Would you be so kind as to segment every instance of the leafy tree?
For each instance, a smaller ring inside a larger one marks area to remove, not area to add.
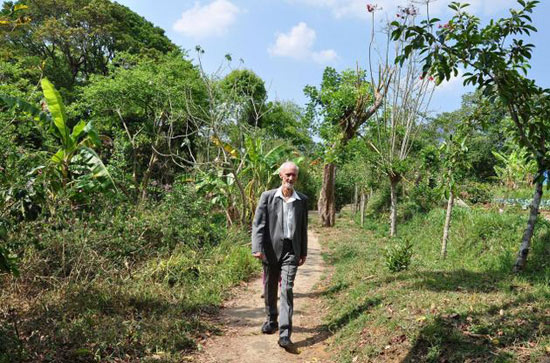
[[[465,67],[468,71],[464,76],[464,83],[474,85],[492,99],[498,99],[508,112],[514,126],[514,137],[519,146],[525,147],[537,164],[534,195],[527,224],[514,267],[515,272],[524,269],[535,226],[543,190],[544,173],[550,168],[550,91],[539,86],[526,76],[534,46],[521,38],[535,31],[530,15],[539,1],[518,0],[519,9],[512,9],[509,16],[492,22],[482,28],[479,18],[465,11],[468,5],[454,2],[448,6],[456,13],[448,22],[436,29],[436,25],[440,20],[436,18],[423,20],[420,26],[411,26],[396,22],[392,23],[393,27],[392,37],[397,40],[403,36],[410,42],[404,49],[397,62],[402,62],[413,54],[413,50],[420,50],[424,55],[423,62],[423,71],[434,76],[438,83],[459,74],[459,67]]]
[[[505,151],[511,122],[506,116],[506,112],[500,102],[492,102],[478,91],[463,95],[460,109],[454,111],[441,113],[424,125],[420,131],[419,139],[429,144],[438,144],[450,135],[458,133],[460,129],[464,127],[463,123],[468,122],[468,153],[464,155],[472,166],[463,177],[483,182],[490,182],[494,180],[495,173],[494,166],[497,161],[492,151]]]
[[[302,109],[294,103],[289,101],[285,102],[279,101],[268,102],[266,106],[266,110],[261,119],[261,126],[268,136],[275,138],[287,140],[294,146],[303,152],[310,151],[313,145],[313,142],[309,134],[310,127],[308,118],[304,117]]]
[[[294,146],[303,152],[311,151],[313,145],[313,141],[309,133],[310,126],[307,117],[304,117],[303,111],[296,103],[289,101],[275,101],[273,102],[268,102],[266,106],[266,110],[261,119],[261,126],[267,136],[276,139],[288,140]]]
[[[45,74],[58,87],[72,89],[74,85],[84,82],[93,74],[107,74],[109,62],[122,50],[135,54],[155,51],[164,53],[176,49],[175,45],[164,35],[164,31],[122,5],[108,0],[27,0],[14,3],[10,1],[3,3],[3,12],[22,5],[28,6],[21,12],[31,20],[27,25],[17,27],[11,31],[0,31],[0,48],[8,50],[3,55],[4,61],[14,62],[19,58],[29,57],[34,60],[34,64],[43,68]]]
[[[57,150],[52,152],[46,165],[37,165],[27,174],[30,178],[25,186],[27,197],[31,194],[35,184],[41,179],[47,186],[53,201],[52,206],[56,204],[55,198],[60,191],[67,192],[68,189],[90,192],[100,186],[115,185],[107,169],[93,148],[100,144],[98,136],[91,122],[81,121],[71,128],[68,123],[64,104],[59,93],[47,78],[43,78],[41,82],[44,98],[43,108],[46,112],[20,99],[0,94],[0,101],[4,106],[26,114],[36,121],[42,129],[54,135],[58,141]],[[19,206],[24,217],[28,208],[29,198],[22,198],[21,191],[14,195],[13,183],[6,183],[5,178],[0,178],[1,185],[9,188],[0,190],[0,271],[12,272],[17,274],[16,258],[8,246],[2,245],[9,230],[6,225],[6,219],[15,207]],[[23,167],[22,163],[14,163],[15,168]],[[5,170],[0,166],[1,171]]]
[[[447,248],[452,212],[454,204],[454,200],[458,190],[458,183],[464,176],[465,171],[470,167],[470,165],[466,156],[468,152],[467,142],[469,137],[468,132],[468,127],[466,126],[455,135],[451,134],[445,142],[440,146],[440,157],[443,168],[444,176],[444,190],[447,197],[447,207],[442,239],[441,252],[441,257],[445,260],[447,253]]]
[[[114,154],[121,159],[122,178],[130,177],[129,192],[142,200],[146,198],[151,180],[164,185],[172,183],[176,172],[174,168],[189,167],[193,162],[200,140],[198,134],[205,107],[206,93],[198,71],[179,51],[156,57],[137,56],[124,53],[116,57],[110,69],[111,77],[95,76],[91,77],[90,84],[82,89],[82,96],[74,106],[74,113],[80,116],[87,115],[96,121],[99,131],[114,139]]]
[[[304,92],[310,99],[307,108],[307,116],[313,120],[318,120],[317,127],[325,147],[325,163],[323,171],[323,182],[318,205],[321,222],[323,226],[333,226],[335,221],[335,179],[337,156],[343,146],[356,136],[360,127],[366,123],[369,118],[373,116],[382,104],[384,96],[388,88],[390,75],[388,70],[384,70],[380,76],[381,80],[377,86],[372,82],[367,81],[367,73],[361,69],[338,72],[333,68],[327,67],[324,71],[320,87],[306,86]]]
[[[23,4],[13,4],[9,7],[7,3],[0,11],[0,27],[7,31],[11,31],[15,30],[19,26],[24,25],[29,23],[31,19],[29,17],[22,14],[22,10],[28,9],[28,6]]]
[[[256,127],[261,127],[261,118],[265,110],[265,104],[267,97],[264,81],[252,71],[247,69],[238,69],[231,72],[221,80],[221,89],[227,101],[234,109],[234,116],[236,121]]]

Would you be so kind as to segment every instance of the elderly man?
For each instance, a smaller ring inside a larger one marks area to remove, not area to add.
[[[279,175],[283,183],[279,188],[267,191],[262,194],[256,211],[252,227],[252,252],[254,257],[262,260],[265,277],[264,288],[264,296],[267,318],[261,329],[263,334],[272,334],[279,330],[279,345],[287,350],[292,344],[290,339],[292,330],[293,298],[293,288],[297,267],[305,263],[307,254],[307,196],[294,190],[294,185],[298,177],[299,170],[296,164],[286,161],[279,169]],[[277,306],[277,294],[279,277],[281,277],[280,312],[279,316]],[[278,315],[280,320],[277,325]]]

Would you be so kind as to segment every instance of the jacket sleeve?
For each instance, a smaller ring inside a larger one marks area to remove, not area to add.
[[[308,203],[307,198],[304,198],[304,203],[303,220],[302,239],[301,254],[300,258],[301,257],[307,256],[308,238]]]
[[[267,208],[268,200],[267,195],[264,191],[261,196],[257,207],[255,213],[252,225],[252,253],[260,252],[264,253],[264,245],[263,247],[264,235],[265,233],[269,233],[268,222],[268,217]]]

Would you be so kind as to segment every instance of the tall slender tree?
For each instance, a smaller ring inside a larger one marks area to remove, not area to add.
[[[396,61],[400,63],[411,57],[415,50],[420,50],[424,56],[422,61],[424,74],[433,75],[438,83],[458,75],[461,67],[466,68],[467,72],[463,75],[465,84],[472,84],[489,97],[499,100],[507,110],[514,124],[514,135],[518,144],[526,148],[537,163],[537,174],[535,178],[535,187],[528,220],[514,267],[515,272],[522,270],[526,263],[543,193],[544,175],[550,167],[550,90],[538,86],[535,81],[526,77],[534,45],[526,42],[525,37],[536,31],[530,16],[539,2],[533,1],[518,0],[519,9],[511,9],[509,16],[491,22],[485,26],[480,26],[480,19],[466,11],[468,4],[453,2],[448,6],[456,13],[448,22],[442,23],[439,19],[427,17],[419,26],[415,26],[394,22],[392,36],[395,40],[404,37],[410,42]]]

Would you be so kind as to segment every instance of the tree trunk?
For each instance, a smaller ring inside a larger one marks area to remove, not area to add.
[[[525,266],[527,257],[529,252],[531,240],[533,235],[537,217],[539,212],[539,207],[543,192],[543,185],[544,177],[541,176],[535,185],[535,190],[532,202],[530,208],[530,212],[528,221],[527,226],[524,232],[521,245],[517,257],[514,267],[514,272],[522,271]]]
[[[335,220],[335,178],[336,166],[332,163],[328,163],[324,165],[322,189],[321,188],[320,197],[318,203],[318,208],[321,224],[324,227],[330,227],[334,226]]]
[[[157,159],[157,154],[153,151],[151,154],[151,156],[149,161],[148,166],[143,176],[141,188],[141,197],[140,202],[144,201],[147,197],[147,187],[155,164]]]
[[[366,196],[364,190],[362,190],[360,196],[360,224],[362,228],[364,225],[365,208],[366,200]]]
[[[441,258],[445,260],[447,253],[447,245],[449,234],[450,226],[452,211],[454,203],[454,195],[452,189],[449,194],[449,198],[447,206],[446,217],[445,221],[442,241],[441,252]]]
[[[399,181],[399,177],[393,176],[395,177],[390,177],[390,195],[391,199],[390,220],[390,237],[394,237],[396,234],[397,212],[397,185]]]
[[[355,184],[354,193],[354,199],[353,210],[353,214],[356,215],[358,211],[359,200],[358,199],[358,186],[359,185]]]

